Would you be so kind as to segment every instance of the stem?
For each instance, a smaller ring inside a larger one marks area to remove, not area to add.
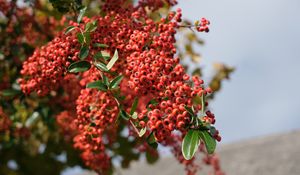
[[[83,32],[80,27],[77,28],[79,28],[84,40],[84,43],[86,43],[86,39]],[[82,45],[83,45],[83,44],[82,43]]]
[[[117,104],[119,109],[121,109],[120,103],[119,102],[117,98],[115,96],[114,98]]]
[[[196,25],[192,24],[181,24],[183,25],[178,25],[178,27],[184,27],[189,28],[196,27]],[[198,26],[199,26],[199,25],[198,24]]]
[[[134,129],[139,136],[139,131],[138,130],[134,124],[131,120],[129,120]]]
[[[202,94],[201,99],[201,112],[204,116],[205,107],[204,94]]]

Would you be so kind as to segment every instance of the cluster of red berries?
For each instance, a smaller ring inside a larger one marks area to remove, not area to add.
[[[73,122],[76,115],[76,113],[75,112],[67,111],[67,110],[62,112],[57,115],[56,116],[56,123],[58,124],[60,131],[63,135],[65,140],[70,141],[72,141],[73,137],[77,134],[76,130],[77,130],[75,123]]]
[[[62,37],[62,35],[60,35],[46,45],[35,51],[32,56],[27,59],[23,64],[23,68],[21,71],[23,78],[19,79],[19,83],[24,93],[28,94],[34,91],[36,91],[38,95],[44,96],[50,92],[50,90],[54,90],[57,89],[63,80],[67,70],[67,66],[72,62],[69,61],[74,61],[78,60],[78,52],[79,44],[75,36]]]
[[[200,20],[200,24],[197,26],[196,27],[197,31],[202,32],[209,32],[209,27],[208,26],[210,25],[210,21],[205,18],[203,18]]]
[[[75,113],[74,106],[76,106],[76,100],[80,94],[82,87],[80,84],[79,79],[80,81],[79,77],[73,74],[66,74],[61,81],[64,82],[60,85],[61,91],[59,90],[58,89],[57,93],[53,94],[53,100],[50,101],[50,103],[54,105],[58,105],[64,109],[65,110],[69,110]]]
[[[98,80],[104,75],[109,79],[114,78],[113,74],[98,70],[93,64],[88,71],[71,76],[67,74],[67,68],[73,62],[78,60],[80,45],[76,37],[76,32],[82,31],[87,23],[93,21],[97,22],[97,29],[90,34],[89,54],[85,60],[93,63],[92,56],[102,49],[93,46],[96,42],[110,46],[104,50],[111,54],[117,49],[119,54],[119,59],[110,71],[125,76],[120,85],[121,95],[126,96],[121,105],[128,114],[136,96],[139,100],[137,111],[138,117],[128,122],[130,136],[139,137],[135,130],[147,127],[146,137],[152,132],[157,141],[163,144],[174,148],[174,154],[178,156],[181,163],[185,164],[188,175],[196,174],[197,165],[192,161],[184,161],[179,147],[191,121],[191,114],[186,110],[186,106],[193,107],[195,114],[208,104],[193,104],[193,98],[211,93],[211,89],[203,87],[203,81],[198,77],[190,77],[185,73],[185,69],[179,62],[179,58],[175,58],[176,49],[174,44],[176,31],[180,26],[181,16],[181,9],[171,13],[157,22],[147,15],[146,6],[155,9],[161,6],[162,1],[154,0],[143,0],[135,7],[126,5],[125,1],[107,0],[102,7],[106,15],[102,17],[98,16],[91,18],[84,17],[82,23],[70,22],[70,25],[78,27],[66,35],[60,34],[53,40],[41,48],[36,50],[28,60],[24,62],[22,72],[23,78],[19,82],[24,93],[36,92],[42,96],[61,87],[66,91],[61,102],[70,102],[71,106],[63,106],[67,110],[57,115],[57,122],[61,126],[71,125],[62,131],[70,136],[74,136],[74,147],[82,150],[82,157],[87,166],[103,174],[108,171],[111,165],[111,159],[107,152],[108,147],[115,142],[115,134],[118,128],[115,124],[120,111],[120,105],[111,91],[103,91],[85,88],[88,83]],[[212,113],[207,113],[207,117],[202,120],[213,125],[215,121]],[[175,5],[176,1],[168,0],[169,5]],[[200,24],[205,27],[210,23],[205,21]],[[136,127],[132,127],[131,123],[137,123]],[[181,134],[173,134],[176,129]],[[76,108],[70,109],[76,102]],[[150,100],[156,102],[148,104]]]
[[[205,115],[202,119],[205,123],[214,124],[215,124],[215,117],[213,113],[210,112],[212,111],[207,111],[206,113],[206,117]],[[215,130],[214,133],[211,133],[214,138],[219,142],[221,141],[221,136],[219,135],[219,131],[217,130]]]

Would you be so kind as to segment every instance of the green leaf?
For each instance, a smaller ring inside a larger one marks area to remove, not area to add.
[[[75,29],[77,27],[73,26],[68,26],[66,29],[65,34],[64,32],[65,35],[69,33]]]
[[[98,58],[103,58],[102,54],[100,53],[102,52],[96,52],[98,53],[94,54],[93,58],[96,60],[100,59]]]
[[[105,44],[96,43],[92,46],[96,47],[105,48],[109,47],[109,46]]]
[[[132,115],[131,118],[133,119],[137,119],[138,117],[138,116],[137,112],[132,113],[134,114],[130,114]]]
[[[113,56],[107,65],[107,68],[110,70],[118,59],[118,52],[116,49],[115,52]]]
[[[2,96],[8,97],[12,97],[17,95],[21,93],[21,91],[20,90],[10,89],[6,89],[1,91]]]
[[[154,133],[155,132],[151,132],[149,136],[147,138],[147,142],[149,145],[150,146],[155,149],[159,146],[158,145],[155,138]]]
[[[81,33],[77,33],[77,39],[80,44],[83,44],[84,42],[84,35]]]
[[[206,149],[208,153],[209,154],[213,154],[216,148],[216,140],[206,131],[200,131],[199,134],[200,137],[203,141],[206,147]]]
[[[146,127],[145,127],[141,129],[138,134],[139,136],[140,137],[141,137],[145,134],[147,130]]]
[[[97,25],[96,21],[92,21],[94,22],[88,22],[85,26],[85,31],[88,32],[92,32],[96,30],[97,29]]]
[[[109,53],[105,51],[101,51],[102,56],[106,61],[110,59],[110,54]]]
[[[85,45],[81,47],[79,54],[79,58],[82,60],[84,60],[89,54],[89,47]]]
[[[212,126],[208,126],[210,133],[210,135],[215,135],[217,131],[215,127]]]
[[[107,86],[104,85],[102,81],[96,81],[92,82],[88,84],[87,84],[86,88],[94,88],[99,90],[106,91],[107,90]]]
[[[106,72],[109,71],[105,64],[104,64],[100,62],[95,62],[94,64],[96,67],[97,68],[102,71]]]
[[[80,9],[79,16],[78,14],[77,22],[80,23],[86,11],[87,7],[82,7],[84,8]]]
[[[96,59],[103,58],[106,62],[110,57],[109,53],[108,53],[104,51],[100,51],[102,52],[97,52],[94,56],[93,55],[94,59],[98,60]]]
[[[110,82],[109,84],[109,80],[108,77],[103,74],[102,76],[103,78],[103,83],[107,86],[109,86]]]
[[[138,103],[138,99],[136,96],[135,98],[132,105],[130,112],[131,115],[134,113],[137,107]]]
[[[187,106],[184,106],[184,107],[189,114],[193,117],[195,115],[193,109]]]
[[[126,113],[126,110],[125,112],[122,108],[122,110],[120,110],[120,115],[123,119],[128,120],[129,120],[130,116]]]
[[[85,43],[87,43],[89,45],[91,39],[90,34],[90,32],[85,32],[84,34],[83,32]]]
[[[154,132],[151,132],[147,139],[147,142],[150,144],[157,142],[156,141],[154,134]]]
[[[89,31],[89,30],[92,26],[93,25],[92,22],[88,22],[85,26],[85,31]]]
[[[109,85],[109,88],[112,89],[117,88],[122,80],[123,79],[123,75],[120,75],[118,76],[111,81]]]
[[[79,61],[72,63],[68,68],[68,72],[73,73],[83,72],[89,70],[91,66],[91,64],[87,61]]]
[[[92,21],[93,25],[91,29],[90,28],[90,32],[94,32],[97,28],[98,24],[97,21],[93,21],[93,23]]]
[[[189,130],[187,134],[185,136],[182,143],[182,153],[185,159],[188,160],[192,159],[194,155],[198,149],[200,142],[199,131],[195,130]]]

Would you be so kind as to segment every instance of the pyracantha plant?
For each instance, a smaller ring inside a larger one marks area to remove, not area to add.
[[[181,64],[182,54],[189,54],[193,58],[197,57],[190,44],[185,46],[186,53],[182,52],[176,41],[176,34],[182,30],[187,29],[193,32],[187,36],[190,41],[198,40],[194,32],[208,32],[210,23],[207,19],[203,18],[192,24],[182,19],[182,12],[179,8],[174,11],[170,9],[177,4],[176,0],[140,0],[136,2],[128,0],[103,0],[94,5],[82,6],[81,2],[50,1],[59,11],[70,12],[59,20],[53,18],[50,25],[48,17],[38,31],[26,34],[25,42],[33,47],[34,52],[27,55],[20,67],[20,77],[15,78],[22,92],[15,90],[2,90],[2,96],[21,93],[23,98],[48,99],[39,103],[46,103],[53,109],[53,113],[59,132],[67,142],[73,144],[74,148],[80,151],[80,156],[85,166],[102,175],[113,173],[113,160],[121,160],[122,166],[127,167],[132,160],[136,160],[144,153],[149,163],[154,162],[158,157],[157,145],[169,147],[172,152],[179,162],[183,164],[188,175],[195,175],[201,164],[194,155],[198,151],[204,153],[203,163],[213,165],[213,174],[218,175],[224,174],[220,168],[218,157],[214,154],[216,142],[221,140],[218,130],[214,127],[215,117],[208,107],[208,101],[211,97],[214,89],[219,90],[220,82],[224,77],[219,78],[219,74],[216,75],[211,88],[203,82],[199,74],[189,75],[185,67]],[[15,135],[17,126],[11,129],[13,121],[0,107],[0,133],[9,131],[8,135]],[[1,12],[7,16],[15,13],[31,15],[33,14],[10,2],[1,0]],[[24,139],[30,137],[30,130],[21,126]],[[15,21],[11,21],[5,30],[13,32]],[[232,70],[223,66],[222,75],[228,75]],[[25,126],[30,126],[36,118],[30,117]],[[34,19],[26,29],[30,32],[35,24]],[[92,7],[100,10],[92,15],[88,15]],[[45,30],[44,35],[39,36],[40,30]],[[9,10],[10,5],[14,5],[14,11]],[[44,43],[40,41],[46,38],[50,40]],[[25,40],[20,39],[9,42],[20,42]],[[8,54],[13,51],[8,51],[2,55]],[[43,29],[49,24],[49,29]]]

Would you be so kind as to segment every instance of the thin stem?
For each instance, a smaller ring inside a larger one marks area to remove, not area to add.
[[[139,131],[138,130],[134,124],[131,120],[129,120],[134,129],[139,136]]]
[[[204,92],[201,97],[201,112],[203,116],[204,114],[205,110],[205,106],[204,95],[205,97]]]
[[[186,25],[182,24],[184,25],[180,25],[177,27],[185,27],[190,28],[195,26],[193,25]]]

